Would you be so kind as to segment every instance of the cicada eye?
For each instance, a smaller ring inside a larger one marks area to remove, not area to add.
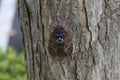
[[[63,36],[64,36],[64,32],[63,34],[60,35]]]
[[[64,37],[64,33],[63,33],[59,35],[61,36],[60,37],[64,38],[62,37]]]
[[[59,34],[56,34],[56,36],[59,36]]]
[[[59,34],[55,34],[55,38],[59,38]]]

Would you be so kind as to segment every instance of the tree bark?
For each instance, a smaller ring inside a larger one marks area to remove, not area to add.
[[[19,0],[18,2],[19,6],[18,11],[19,9],[19,14],[21,22],[21,29],[23,34],[23,38],[25,53],[26,62],[27,66],[28,80],[119,80],[120,78],[120,24],[120,0]],[[59,56],[53,57],[49,54],[48,49],[48,45],[49,37],[56,19],[57,19],[60,25],[63,20],[65,15],[67,17],[66,22],[67,28],[73,35],[73,51],[71,56],[67,56],[65,57]]]

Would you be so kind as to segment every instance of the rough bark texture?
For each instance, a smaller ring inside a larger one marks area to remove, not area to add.
[[[21,28],[22,28],[24,44],[26,61],[28,73],[28,79],[31,80],[120,80],[120,0],[20,0],[18,1],[19,7],[19,13],[21,20]],[[73,43],[74,47],[73,52],[71,56],[63,57],[53,57],[49,54],[48,49],[48,43],[49,35],[52,30],[54,22],[55,21],[51,18],[53,17],[57,17],[60,25],[64,18],[64,16],[67,16],[67,20],[66,24],[68,25],[68,30],[70,30],[73,35]]]

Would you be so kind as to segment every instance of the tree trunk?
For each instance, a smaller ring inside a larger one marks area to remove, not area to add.
[[[21,21],[21,27],[23,35],[23,38],[25,53],[26,62],[27,66],[28,80],[120,80],[120,26],[120,0],[20,0],[18,1],[19,7],[19,13]],[[60,56],[53,57],[49,54],[48,47],[48,43],[50,34],[53,29],[53,25],[57,19],[60,25],[63,20],[65,15],[67,17],[66,22],[67,28],[71,33],[73,37],[73,51],[71,55],[69,56],[64,57]]]

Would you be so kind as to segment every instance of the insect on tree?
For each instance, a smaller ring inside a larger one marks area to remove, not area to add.
[[[65,55],[63,56],[72,54],[73,48],[72,37],[70,33],[70,31],[68,31],[65,24],[66,24],[66,17],[62,23],[62,25],[58,25],[58,23],[57,23],[53,26],[54,28],[53,32],[50,33],[49,41],[48,48],[50,54],[54,56],[57,55]]]

